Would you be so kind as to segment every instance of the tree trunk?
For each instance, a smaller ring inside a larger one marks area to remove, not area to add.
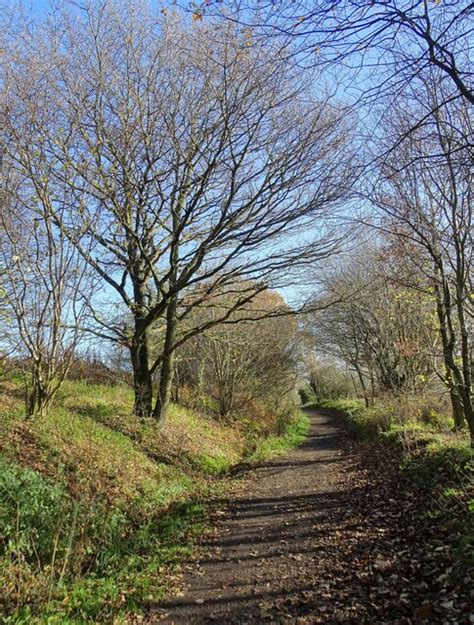
[[[374,406],[375,400],[375,379],[374,372],[372,367],[371,366],[369,370],[370,378],[370,390],[371,388],[370,395],[370,404]]]
[[[198,379],[197,384],[198,394],[200,398],[204,393],[205,383],[205,365],[204,361],[199,362],[198,373]]]
[[[41,416],[45,414],[47,407],[47,394],[41,383],[36,380],[33,380],[31,389],[28,394],[27,401],[27,417]]]
[[[234,396],[233,388],[232,384],[224,381],[219,390],[219,413],[221,417],[225,417],[229,414],[232,409]]]
[[[468,327],[465,316],[464,303],[464,292],[463,278],[458,276],[457,289],[457,309],[460,331],[461,363],[463,385],[460,391],[464,411],[464,415],[469,427],[472,442],[473,440],[474,413],[472,381],[470,343],[470,339]]]
[[[166,419],[168,409],[170,404],[174,372],[175,346],[178,322],[177,318],[178,296],[176,286],[178,275],[181,223],[181,214],[185,207],[186,197],[192,168],[188,167],[185,176],[185,183],[179,194],[176,204],[172,209],[173,239],[170,254],[170,276],[169,281],[170,297],[166,312],[166,331],[160,375],[160,380],[158,394],[154,410],[154,416],[163,425]]]
[[[163,350],[163,358],[161,367],[159,389],[154,411],[154,417],[162,423],[163,425],[166,419],[167,413],[171,400],[171,395],[174,373],[174,363],[175,353],[174,346],[176,338],[177,324],[176,312],[177,310],[177,296],[173,296],[168,306],[166,316],[166,329],[165,342]]]
[[[454,424],[454,429],[458,430],[462,428],[464,424],[464,415],[462,403],[458,393],[455,388],[450,388],[450,396],[453,414]]]
[[[466,415],[466,417],[468,424],[470,436],[471,448],[474,448],[474,415],[472,409],[470,413]]]
[[[364,397],[365,405],[368,408],[370,405],[370,401],[368,392],[364,377],[361,369],[358,363],[354,362],[354,367],[358,376],[359,380],[363,393]]]
[[[180,380],[179,369],[176,362],[174,369],[174,391],[172,394],[172,400],[177,404],[179,404],[180,400]]]
[[[455,338],[450,315],[450,308],[451,304],[449,287],[445,282],[442,274],[440,277],[442,281],[441,286],[435,283],[435,290],[437,313],[440,326],[440,332],[443,351],[443,355],[446,372],[446,379],[450,394],[453,408],[453,416],[456,430],[462,428],[467,417],[466,410],[462,395],[462,379],[461,374],[455,360]]]
[[[467,422],[470,434],[471,448],[474,448],[474,413],[471,396],[468,399],[468,404],[464,406],[464,416]]]
[[[27,417],[40,417],[46,414],[50,406],[53,394],[50,390],[50,386],[45,380],[43,374],[42,367],[40,363],[35,362],[31,372],[32,378],[30,391],[27,388],[26,405]]]
[[[140,417],[147,417],[151,416],[152,410],[152,396],[153,392],[152,383],[152,376],[150,372],[149,359],[148,330],[144,328],[142,319],[135,319],[135,332],[130,350],[133,370],[134,406],[134,414]]]

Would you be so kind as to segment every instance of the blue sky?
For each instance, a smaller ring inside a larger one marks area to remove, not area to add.
[[[24,6],[26,10],[34,14],[45,14],[50,4],[50,0],[0,0],[0,9],[5,8],[11,7],[17,5],[19,1]]]
[[[30,5],[32,9],[36,12],[44,12],[47,8],[49,4],[49,0],[29,0],[29,2],[24,4],[26,4],[26,6]]]
[[[5,7],[12,6],[20,2],[28,13],[31,13],[32,17],[43,16],[46,14],[51,4],[51,0],[0,0],[0,9],[3,5]],[[299,303],[301,299],[305,299],[308,295],[307,291],[309,287],[299,282],[292,285],[285,286],[278,289],[290,303],[295,304]],[[52,4],[60,7],[68,4],[63,0],[52,0]],[[314,278],[312,277],[308,276],[308,284],[313,284]],[[291,276],[287,276],[290,280],[294,277]]]
[[[11,8],[19,4],[23,5],[27,11],[29,11],[34,14],[44,14],[49,6],[49,0],[0,0],[0,12],[9,8]]]

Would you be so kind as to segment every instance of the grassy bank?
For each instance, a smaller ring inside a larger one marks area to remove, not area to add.
[[[308,433],[310,424],[308,418],[305,414],[300,413],[295,421],[288,423],[282,423],[279,428],[280,434],[261,439],[253,451],[248,457],[248,462],[260,462],[275,456],[286,452],[302,443],[305,439]]]
[[[243,460],[259,460],[285,450],[301,441],[308,424],[303,416],[284,419],[262,413],[224,421],[209,413],[174,405],[165,426],[131,417],[132,394],[127,387],[70,382],[65,385],[56,406],[47,417],[31,420],[24,419],[21,380],[11,376],[2,378],[0,389],[0,572],[0,623],[24,624],[127,623],[128,615],[144,610],[167,593],[181,562],[192,553],[197,538],[205,527],[206,520],[203,502],[215,492],[227,488],[226,471]]]
[[[405,470],[411,471],[419,483],[431,488],[444,483],[449,479],[459,481],[465,484],[472,473],[473,456],[467,431],[453,431],[453,423],[450,416],[436,411],[432,403],[410,397],[381,401],[367,409],[361,400],[321,400],[317,405],[322,408],[335,410],[344,416],[351,430],[360,437],[374,439],[399,446],[403,459],[402,465]]]
[[[459,559],[463,569],[474,567],[474,499],[473,484],[474,458],[467,432],[453,432],[453,423],[450,416],[439,411],[435,403],[417,398],[407,397],[381,401],[368,408],[360,400],[323,400],[316,403],[317,407],[336,411],[344,417],[349,427],[358,437],[370,439],[389,445],[398,453],[400,469],[422,489],[431,496],[433,507],[425,513],[438,516],[453,530],[453,534],[458,536]]]

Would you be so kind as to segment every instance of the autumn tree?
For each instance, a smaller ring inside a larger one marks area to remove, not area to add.
[[[314,400],[347,398],[360,391],[358,383],[354,380],[353,373],[346,363],[336,359],[328,358],[322,353],[317,354],[311,351],[309,354],[305,354],[304,363],[304,377],[307,382],[308,388],[303,387],[300,391],[304,402]]]
[[[220,414],[224,416],[251,401],[260,401],[278,410],[279,405],[294,392],[296,375],[297,341],[297,321],[280,295],[271,291],[263,291],[248,304],[236,310],[224,323],[215,325],[210,323],[209,328],[185,343],[182,349],[178,350],[180,378],[199,390],[217,398]],[[224,311],[233,308],[234,302],[239,296],[238,292],[223,292],[215,295],[206,306],[202,305],[195,309],[193,316],[198,317],[200,325],[205,318],[211,322],[224,316]]]
[[[371,403],[377,391],[388,392],[392,394],[421,391],[433,373],[433,354],[436,343],[437,328],[433,322],[434,308],[433,298],[419,290],[418,292],[406,286],[403,279],[406,272],[386,244],[379,247],[368,247],[357,256],[339,264],[327,277],[326,292],[319,298],[323,301],[328,298],[336,302],[325,310],[307,315],[304,322],[306,331],[312,334],[317,352],[328,355],[346,364],[356,374],[367,406]]]
[[[449,390],[456,424],[460,426],[467,420],[472,434],[474,430],[473,395],[473,367],[472,356],[473,336],[472,265],[473,261],[472,164],[472,147],[465,141],[473,132],[472,107],[460,100],[439,108],[438,103],[445,100],[445,82],[437,75],[428,75],[415,92],[410,92],[391,109],[391,115],[384,127],[385,141],[391,144],[397,141],[397,148],[380,161],[379,174],[369,196],[380,211],[376,226],[394,233],[407,254],[423,273],[435,296],[438,321],[443,351],[443,378]],[[413,111],[427,111],[424,124],[413,131],[410,124]]]

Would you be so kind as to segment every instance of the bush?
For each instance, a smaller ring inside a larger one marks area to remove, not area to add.
[[[76,359],[73,363],[68,374],[68,379],[72,381],[79,381],[88,382],[92,384],[99,384],[110,385],[119,384],[124,380],[128,380],[130,376],[110,368],[105,364],[99,360],[95,359]]]
[[[310,425],[308,417],[302,412],[294,415],[291,421],[286,421],[283,431],[279,435],[271,436],[263,440],[259,441],[250,457],[250,461],[261,461],[272,457],[290,449],[302,443],[305,439],[308,433]]]
[[[354,390],[353,382],[349,376],[335,365],[319,363],[313,366],[310,372],[310,380],[309,385],[315,397],[319,399],[323,398],[328,399],[348,398],[353,394]]]
[[[411,435],[432,430],[445,431],[452,427],[453,422],[440,398],[434,397],[418,397],[404,394],[397,396],[386,396],[379,398],[375,404],[366,409],[359,400],[331,400],[320,401],[320,405],[333,408],[345,413],[352,425],[357,429],[358,433],[368,436],[375,436],[380,435],[390,439],[403,438],[404,440]]]
[[[317,400],[316,399],[314,392],[309,386],[306,386],[299,389],[298,392],[301,402],[302,405],[313,403]]]
[[[403,463],[404,469],[420,484],[425,485],[432,489],[435,482],[448,483],[462,485],[470,482],[473,472],[472,452],[464,439],[453,436],[453,440],[439,439],[433,438],[420,447],[413,453],[407,454]],[[445,496],[449,497],[456,493],[456,489],[446,490]]]

